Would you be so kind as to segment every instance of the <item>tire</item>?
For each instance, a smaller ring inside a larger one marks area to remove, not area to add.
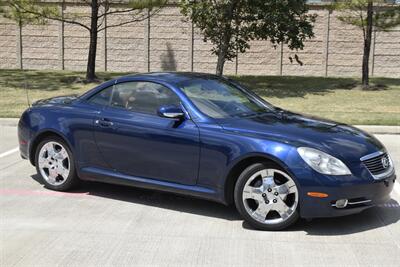
[[[254,228],[262,230],[281,230],[294,224],[299,218],[299,192],[297,184],[291,176],[276,165],[271,163],[256,163],[246,168],[239,177],[235,185],[234,194],[235,205],[238,211],[247,223],[248,222]]]
[[[59,191],[67,191],[78,185],[79,178],[77,177],[73,155],[67,143],[62,139],[56,136],[50,136],[42,140],[37,147],[35,153],[35,164],[37,172],[40,175],[45,187],[52,190]]]

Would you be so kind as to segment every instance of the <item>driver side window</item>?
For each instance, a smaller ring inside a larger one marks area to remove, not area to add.
[[[89,103],[98,104],[96,105],[104,106],[108,106],[110,103],[110,101],[114,86],[110,86],[105,89],[102,90],[89,98]]]
[[[179,106],[180,100],[178,96],[168,88],[159,84],[150,82],[127,82],[123,83],[120,83],[105,89],[95,95],[89,99],[90,102],[100,105],[126,109],[131,111],[149,114],[156,115],[159,107],[163,105],[174,105]]]

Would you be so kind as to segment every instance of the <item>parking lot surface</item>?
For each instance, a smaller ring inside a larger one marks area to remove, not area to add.
[[[275,232],[255,231],[243,222],[234,208],[206,201],[141,189],[94,183],[85,183],[76,191],[69,193],[54,192],[43,188],[34,168],[13,149],[17,147],[16,127],[0,127],[0,266],[102,266],[115,265],[200,266],[204,265],[223,266],[400,266],[400,195],[398,183],[389,202],[356,215],[330,219],[300,220],[295,226],[283,231]],[[400,165],[400,135],[377,135],[379,139],[386,145],[399,169]]]

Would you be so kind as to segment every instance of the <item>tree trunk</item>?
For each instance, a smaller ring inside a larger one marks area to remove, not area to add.
[[[364,49],[363,53],[362,74],[362,88],[364,89],[368,89],[369,85],[369,61],[371,46],[372,37],[373,21],[373,1],[369,1],[368,3],[367,12],[367,21],[366,30],[364,38]]]
[[[238,4],[240,1],[238,0],[234,0],[236,1],[232,1],[227,11],[224,28],[225,28],[219,48],[218,53],[218,58],[216,70],[216,74],[220,76],[222,76],[225,62],[232,36],[232,31],[231,24],[234,18],[234,13],[236,9]]]
[[[217,56],[218,56],[216,71],[216,73],[218,76],[222,76],[223,74],[224,65],[226,60],[226,58],[228,51],[229,44],[231,40],[231,35],[232,37],[230,30],[230,22],[229,20],[229,25],[227,25],[226,24],[224,33],[220,42],[219,48]]]
[[[86,80],[89,82],[93,81],[97,78],[95,72],[96,59],[97,49],[98,24],[98,13],[99,9],[98,0],[92,0],[91,7],[91,18],[90,37],[90,41],[88,57],[86,76]]]
[[[218,57],[216,70],[216,74],[219,76],[221,76],[223,75],[223,71],[225,62],[226,50],[223,48],[222,48],[219,50]]]

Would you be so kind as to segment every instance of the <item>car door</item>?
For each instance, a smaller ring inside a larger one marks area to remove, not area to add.
[[[196,124],[191,120],[187,119],[179,123],[174,119],[160,117],[156,112],[161,105],[180,105],[180,99],[172,90],[160,84],[148,82],[126,82],[117,84],[112,89],[110,102],[101,112],[95,123],[95,139],[102,156],[112,169],[122,173],[138,177],[156,179],[191,185],[197,182],[200,149],[199,138],[199,130]]]

